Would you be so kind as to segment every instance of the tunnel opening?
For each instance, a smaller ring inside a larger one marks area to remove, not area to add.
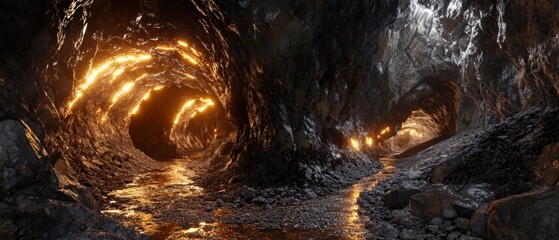
[[[458,113],[460,104],[461,94],[459,86],[453,81],[443,80],[436,78],[427,78],[420,82],[402,97],[398,103],[381,122],[373,132],[378,133],[367,137],[367,143],[374,146],[374,151],[381,156],[404,157],[412,155],[424,149],[448,138],[454,135],[458,129]]]
[[[209,147],[213,142],[226,137],[235,130],[234,124],[228,121],[223,108],[209,95],[197,90],[185,87],[171,86],[154,91],[139,104],[137,109],[131,116],[129,128],[129,133],[135,147],[154,159],[162,160],[183,157],[194,151],[202,151]]]

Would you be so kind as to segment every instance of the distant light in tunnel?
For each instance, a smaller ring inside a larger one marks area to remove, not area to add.
[[[207,107],[215,105],[211,99],[206,99],[200,98],[200,101],[204,102],[203,103],[203,105],[197,109],[198,112],[202,112],[206,110],[207,108]]]
[[[352,148],[358,151],[359,151],[361,146],[360,147],[360,142],[356,139],[355,138],[351,138],[350,140],[350,144]]]
[[[388,127],[384,128],[381,132],[380,135],[383,135],[389,132],[390,132],[390,127]]]
[[[172,129],[171,127],[171,132],[174,132],[174,130],[176,126],[180,121],[182,117],[185,113],[187,110],[191,109],[190,119],[194,117],[198,114],[196,113],[201,113],[205,111],[208,107],[216,105],[215,104],[211,99],[207,98],[199,98],[197,99],[192,99],[185,102],[179,111],[176,115],[174,119]]]
[[[366,137],[365,141],[366,143],[369,147],[373,145],[373,139],[370,137]]]

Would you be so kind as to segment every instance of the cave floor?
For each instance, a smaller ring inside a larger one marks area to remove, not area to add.
[[[196,183],[197,174],[203,173],[204,167],[196,164],[197,157],[179,159],[163,162],[159,170],[138,175],[132,182],[121,189],[108,194],[107,204],[102,207],[104,214],[127,226],[147,235],[152,239],[307,239],[363,239],[367,232],[364,225],[366,214],[360,214],[357,199],[362,191],[371,189],[377,182],[390,176],[395,169],[389,160],[381,160],[386,167],[375,175],[364,178],[350,186],[333,192],[326,196],[319,196],[313,199],[299,201],[283,206],[278,204],[270,205],[244,204],[240,205],[224,202],[219,198],[219,193],[210,193]]]

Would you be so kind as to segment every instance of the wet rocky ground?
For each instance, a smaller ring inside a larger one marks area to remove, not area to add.
[[[364,239],[368,233],[365,227],[363,216],[356,202],[362,191],[371,189],[378,181],[387,177],[392,173],[391,160],[385,160],[387,168],[373,175],[341,189],[301,188],[287,187],[271,188],[259,190],[244,186],[237,191],[226,193],[207,192],[196,180],[204,168],[203,164],[199,164],[202,156],[193,156],[186,159],[178,159],[162,163],[162,169],[140,175],[124,188],[109,193],[102,213],[154,239],[179,239],[183,238],[222,239]]]
[[[557,137],[552,132],[557,132],[558,108],[534,108],[524,113],[508,119],[500,124],[492,125],[484,129],[462,133],[427,149],[412,157],[401,159],[397,167],[399,171],[386,180],[381,181],[370,191],[364,191],[359,200],[360,207],[370,218],[366,225],[372,239],[509,239],[513,238],[540,239],[553,239],[559,237],[559,223],[556,216],[557,208],[552,202],[557,202],[557,167],[550,166],[558,162]]]

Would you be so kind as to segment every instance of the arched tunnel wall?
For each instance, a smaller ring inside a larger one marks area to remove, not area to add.
[[[528,1],[510,3],[481,1],[400,1],[380,2],[358,1],[334,2],[280,2],[254,1],[249,4],[205,1],[76,1],[33,4],[4,2],[2,11],[6,24],[1,28],[7,37],[3,39],[1,80],[2,92],[2,118],[27,118],[39,137],[44,127],[46,149],[80,173],[83,184],[91,177],[106,178],[103,168],[89,167],[93,159],[103,162],[120,162],[122,169],[133,168],[151,160],[135,148],[128,135],[128,115],[148,90],[161,85],[185,85],[209,94],[224,108],[228,118],[238,126],[234,149],[229,157],[235,161],[232,168],[216,170],[240,181],[269,184],[296,179],[305,182],[335,184],[342,176],[335,172],[341,159],[343,166],[371,166],[372,162],[366,155],[352,150],[342,140],[358,135],[389,112],[410,89],[427,76],[455,75],[462,94],[459,116],[459,130],[481,127],[488,123],[501,121],[538,103],[557,104],[557,55],[558,47],[556,1],[544,1],[545,8]],[[122,89],[124,85],[96,85],[86,90],[82,87],[89,71],[105,61],[121,54],[149,54],[152,59],[137,69],[127,69],[127,75],[141,77],[140,69],[149,74],[135,89],[118,101],[104,123],[96,110],[110,108],[114,93],[113,88]],[[178,49],[178,40],[183,40],[200,53],[199,64],[194,66],[180,56],[166,51],[167,44]],[[68,105],[81,91],[83,95],[70,112]],[[15,15],[26,12],[27,21],[17,23]],[[29,49],[28,54],[19,55],[20,49]],[[195,76],[194,82],[185,73]],[[524,15],[522,9],[532,9]]]

